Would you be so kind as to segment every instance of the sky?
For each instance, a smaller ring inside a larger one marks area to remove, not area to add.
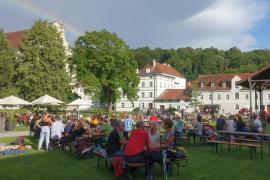
[[[75,0],[0,0],[0,26],[6,32],[16,31],[30,28],[36,19],[45,19],[49,21],[56,21],[61,23],[65,26],[66,36],[71,46],[73,46],[75,40],[87,31],[98,31],[104,29],[114,32],[127,43],[130,47],[134,48],[148,46],[152,48],[160,47],[163,48],[177,48],[189,46],[195,48],[203,48],[214,47],[225,50],[235,46],[244,51],[255,49],[261,49],[270,48],[270,0],[166,0]]]

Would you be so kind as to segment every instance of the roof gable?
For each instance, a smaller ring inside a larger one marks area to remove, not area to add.
[[[26,30],[22,30],[24,31],[11,32],[5,33],[7,39],[10,44],[15,48],[19,48],[19,46],[23,38],[26,33]]]

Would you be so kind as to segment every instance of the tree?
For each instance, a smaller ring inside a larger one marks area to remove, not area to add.
[[[192,96],[190,102],[190,106],[196,109],[196,108],[202,104],[202,103],[199,99],[199,98],[201,94],[198,89],[198,87],[194,84],[192,88]]]
[[[135,60],[132,52],[122,39],[119,38],[115,33],[111,33],[106,30],[100,31],[88,32],[83,36],[79,37],[75,44],[73,56],[73,61],[77,68],[76,71],[78,80],[84,81],[85,91],[99,98],[100,102],[106,105],[108,111],[109,111],[113,103],[120,99],[121,95],[122,94],[126,95],[131,102],[137,98],[139,79],[136,73],[137,64]]]
[[[67,65],[66,63],[67,59],[65,52],[65,49],[63,45],[63,40],[55,27],[51,23],[50,25],[47,21],[37,20],[30,30],[28,30],[21,44],[19,49],[20,53],[19,62],[17,69],[16,80],[16,84],[20,89],[20,96],[30,101],[31,101],[45,94],[48,94],[55,97],[65,101],[68,95],[71,90],[69,83],[69,77],[66,69]]]
[[[14,71],[15,55],[15,51],[10,45],[7,41],[3,31],[4,30],[0,29],[0,98],[3,98],[10,95],[17,95],[18,92],[16,87],[15,86],[13,78],[14,76]]]

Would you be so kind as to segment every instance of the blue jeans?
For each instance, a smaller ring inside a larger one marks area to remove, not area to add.
[[[45,139],[46,144],[46,148],[48,151],[49,147],[50,134],[50,130],[49,126],[42,126],[41,129],[39,141],[38,145],[38,149],[41,149],[41,147],[43,143],[44,139]]]
[[[124,157],[125,156],[124,151],[118,150],[120,151],[117,151],[109,155],[109,157]]]

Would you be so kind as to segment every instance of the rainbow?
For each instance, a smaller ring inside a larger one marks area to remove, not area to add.
[[[63,18],[62,18],[55,14],[40,7],[35,4],[32,3],[26,0],[14,0],[16,1],[11,1],[9,2],[13,2],[14,5],[18,6],[34,13],[41,16],[48,18],[49,20],[56,21],[64,25],[65,28],[70,32],[77,36],[79,36],[83,34],[83,33],[80,28],[70,22],[69,22]]]

